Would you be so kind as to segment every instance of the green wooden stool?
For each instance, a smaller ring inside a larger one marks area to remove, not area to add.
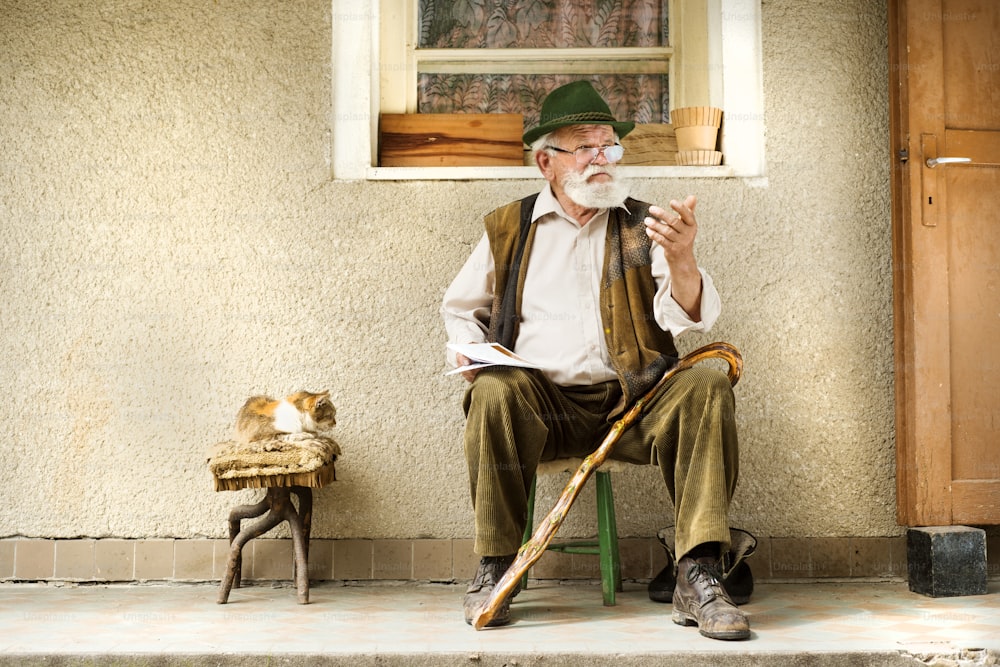
[[[622,462],[606,461],[595,473],[598,531],[597,539],[575,540],[550,544],[546,550],[574,554],[599,555],[604,606],[616,605],[616,592],[622,591],[621,568],[611,476],[611,472],[621,469]],[[544,462],[539,465],[529,493],[527,521],[522,543],[527,542],[534,532],[534,515],[535,495],[538,476],[564,472],[575,473],[583,460],[579,458],[567,458]],[[528,572],[522,582],[523,589],[528,587]]]

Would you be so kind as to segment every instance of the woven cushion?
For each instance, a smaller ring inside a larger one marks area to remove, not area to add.
[[[335,479],[335,462],[341,452],[339,445],[332,438],[310,434],[296,434],[248,443],[242,443],[234,440],[219,442],[210,448],[208,459],[209,469],[213,476],[216,491],[277,486],[306,486],[318,488]]]

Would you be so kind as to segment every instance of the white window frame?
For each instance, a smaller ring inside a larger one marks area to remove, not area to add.
[[[684,106],[687,99],[723,108],[724,118],[720,141],[726,164],[719,166],[619,166],[624,177],[663,178],[722,177],[756,178],[765,176],[760,0],[672,0],[672,23],[684,22],[686,2],[703,9],[701,20],[707,27],[705,38],[690,46],[676,41],[677,53],[671,60],[671,105]],[[491,167],[377,167],[378,120],[380,111],[380,0],[332,0],[332,176],[339,180],[438,180],[527,179],[540,177],[536,166]],[[708,63],[709,81],[698,83],[695,90],[688,90],[683,77],[676,76],[673,71],[683,67],[686,52],[694,63]],[[678,39],[683,40],[683,30],[678,30]],[[701,50],[695,58],[689,54]]]

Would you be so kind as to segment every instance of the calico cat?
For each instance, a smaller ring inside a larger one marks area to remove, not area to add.
[[[329,392],[313,393],[305,391],[299,391],[279,400],[266,396],[254,396],[248,399],[238,413],[235,426],[235,440],[245,443],[268,439],[285,434],[312,434],[332,428],[336,423],[336,409],[329,397]]]

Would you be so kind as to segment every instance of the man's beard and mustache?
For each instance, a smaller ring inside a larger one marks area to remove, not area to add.
[[[567,196],[578,205],[587,208],[602,209],[622,206],[629,193],[627,183],[622,180],[610,169],[604,165],[590,164],[582,173],[574,172],[568,172],[564,175],[562,186]],[[588,178],[599,173],[609,174],[611,180],[604,182],[588,182]]]

